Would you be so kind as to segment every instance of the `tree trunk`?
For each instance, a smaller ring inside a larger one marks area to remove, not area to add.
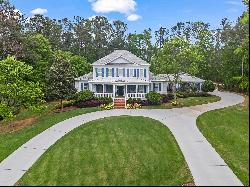
[[[63,110],[63,99],[60,100],[61,106],[61,110]]]

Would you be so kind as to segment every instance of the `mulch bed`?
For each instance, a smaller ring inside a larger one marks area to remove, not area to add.
[[[0,133],[11,133],[22,129],[27,126],[31,125],[39,118],[35,117],[31,117],[33,118],[28,118],[26,119],[13,122],[9,123],[11,124],[5,125],[0,125]]]

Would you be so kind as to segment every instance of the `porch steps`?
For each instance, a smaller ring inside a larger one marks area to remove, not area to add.
[[[115,98],[114,101],[114,108],[117,109],[124,109],[125,107],[125,98]]]

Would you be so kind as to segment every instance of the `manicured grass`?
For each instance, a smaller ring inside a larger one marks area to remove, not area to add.
[[[84,109],[79,109],[66,112],[49,114],[47,113],[43,116],[38,119],[37,122],[18,131],[10,133],[0,133],[0,162],[13,152],[19,147],[26,142],[43,131],[59,122],[69,118],[72,117],[82,114],[90,112],[93,112],[98,110],[98,108],[88,108]],[[22,118],[23,119],[28,116],[30,117],[32,115],[25,114],[21,114],[19,115],[23,115]],[[29,113],[30,114],[33,112]]]
[[[172,106],[171,103],[166,103],[161,105],[149,106],[145,106],[142,108],[149,109],[168,109],[175,108],[186,107],[198,105],[210,103],[219,101],[220,99],[220,97],[216,96],[209,96],[207,97],[192,97],[184,98],[180,98],[177,100],[181,103],[180,104],[179,106]]]
[[[192,181],[192,177],[182,154],[171,132],[165,126],[159,122],[148,118],[122,116],[118,117],[106,118],[90,122],[72,131],[50,148],[46,152],[23,177],[17,184],[20,185],[182,185]]]
[[[249,185],[249,110],[247,105],[239,105],[231,107],[208,112],[200,116],[197,120],[197,124],[199,128],[204,135],[229,166],[239,178],[243,183],[245,185]]]

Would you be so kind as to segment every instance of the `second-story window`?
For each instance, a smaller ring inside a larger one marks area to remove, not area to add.
[[[147,75],[147,69],[144,69],[144,76],[146,79]]]
[[[111,77],[112,77],[112,68],[109,68],[108,76]]]
[[[123,77],[123,69],[119,68],[118,71],[118,75],[119,77]]]
[[[133,77],[133,69],[129,69],[129,77]]]
[[[143,69],[140,69],[140,78],[143,78]]]
[[[102,69],[100,68],[96,68],[96,77],[101,77],[102,75]]]

